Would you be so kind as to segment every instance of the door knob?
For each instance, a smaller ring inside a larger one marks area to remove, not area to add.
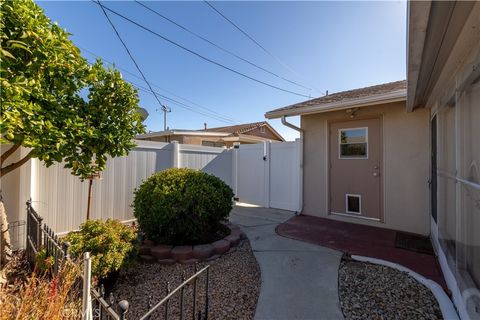
[[[377,177],[379,174],[380,173],[375,172],[374,171],[373,176]]]

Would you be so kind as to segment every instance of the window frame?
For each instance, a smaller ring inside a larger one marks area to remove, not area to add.
[[[338,159],[341,160],[368,160],[369,158],[369,136],[368,127],[353,127],[351,128],[342,128],[338,129],[337,135],[338,137]],[[365,130],[365,140],[366,148],[366,155],[364,156],[354,156],[352,157],[342,156],[341,151],[341,145],[354,144],[356,143],[342,143],[341,140],[341,132],[343,131],[347,131],[360,130]]]

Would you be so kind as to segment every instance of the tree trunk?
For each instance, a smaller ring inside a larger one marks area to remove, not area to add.
[[[4,267],[10,260],[12,256],[12,249],[10,240],[10,236],[7,218],[6,211],[4,206],[3,201],[0,200],[0,269]]]
[[[88,197],[86,220],[90,220],[90,214],[91,200],[92,190],[93,178],[90,178],[89,180]]]

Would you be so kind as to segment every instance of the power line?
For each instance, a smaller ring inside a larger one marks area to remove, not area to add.
[[[208,43],[218,49],[256,68],[265,72],[278,78],[305,89],[311,90],[311,88],[303,85],[299,83],[281,76],[276,73],[271,71],[252,62],[221,46],[202,36],[188,28],[178,23],[143,3],[136,0],[133,1],[167,21],[171,23],[192,35]]]
[[[251,36],[245,31],[236,24],[216,8],[208,1],[207,0],[203,0],[207,5],[224,19],[228,22],[249,39],[266,53],[274,59],[285,68],[289,70],[290,72],[294,73],[298,76],[302,76],[292,68],[281,60],[275,55],[268,50]],[[323,92],[315,88],[315,89],[323,94],[325,94]],[[307,88],[310,89],[311,91],[311,88]]]
[[[138,71],[141,75],[143,79],[150,89],[159,104],[161,108],[163,105],[155,93],[153,89],[142,71],[134,58],[125,42],[123,40],[118,31],[106,12],[103,5],[101,4],[100,0],[95,1],[100,7],[106,18],[116,34],[118,38],[122,44]]]
[[[219,118],[226,120],[222,122],[234,123],[239,121],[237,120],[226,116],[216,111],[201,105],[181,96],[178,95],[152,82],[150,82],[151,85],[176,97],[188,102],[188,103],[192,104],[197,107],[204,109],[215,115]],[[83,47],[79,46],[79,48],[95,57],[99,58],[111,65],[136,78],[140,80],[144,79],[134,73],[126,69],[119,66],[113,62],[105,59],[99,55]],[[152,92],[147,92],[150,93]]]
[[[169,39],[154,31],[127,17],[103,5],[100,6],[105,9],[114,14],[126,20],[144,30],[184,50],[204,60],[234,73],[243,77],[272,88],[306,98],[310,98],[310,96],[279,87],[255,78],[238,71],[222,64],[204,56],[192,50],[187,48],[180,44],[174,41]],[[94,2],[96,0],[90,0]]]
[[[152,95],[156,94],[164,99],[176,104],[183,108],[195,113],[197,113],[216,120],[220,121],[224,123],[235,123],[235,121],[215,115],[215,113],[210,114],[200,111],[194,109],[194,107],[188,105],[175,99],[171,98],[156,91],[155,90],[153,94],[150,89],[132,81],[124,80],[127,82],[139,91]],[[90,65],[93,65],[93,63],[87,60]],[[135,77],[139,79],[144,80],[137,76]]]

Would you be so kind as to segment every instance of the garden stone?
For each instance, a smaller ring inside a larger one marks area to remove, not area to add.
[[[217,259],[221,257],[221,255],[217,254],[215,254],[210,257],[204,260],[207,262],[209,262]]]
[[[240,242],[240,235],[232,232],[233,233],[223,239],[227,240],[226,241],[230,242],[230,245],[233,246],[237,246]]]
[[[141,262],[142,261],[146,263],[153,263],[157,260],[155,258],[149,255],[140,255]]]
[[[174,259],[168,258],[170,259],[158,259],[157,262],[161,265],[172,265],[176,263],[176,260]]]
[[[151,253],[151,248],[150,246],[142,245],[141,245],[139,249],[139,254],[142,255],[150,255]]]
[[[179,261],[191,259],[193,258],[193,251],[192,246],[175,246],[171,251],[172,256],[175,260]]]
[[[167,259],[171,257],[172,246],[166,245],[158,245],[152,248],[151,249],[151,255],[157,259]]]
[[[199,259],[191,258],[193,259],[181,260],[178,262],[181,264],[194,264],[200,261]]]
[[[215,248],[210,244],[204,244],[202,245],[195,245],[193,248],[193,254],[194,258],[200,259],[203,260],[209,258],[215,252]]]
[[[155,244],[152,240],[145,239],[147,240],[144,240],[143,244],[146,246],[152,247],[156,245]]]
[[[229,250],[230,246],[230,242],[226,240],[222,239],[223,240],[219,240],[212,243],[213,248],[214,246],[215,252],[215,253],[220,255],[225,253]]]
[[[232,229],[230,236],[231,235],[237,236],[241,239],[245,239],[246,237],[242,230],[240,229]]]

